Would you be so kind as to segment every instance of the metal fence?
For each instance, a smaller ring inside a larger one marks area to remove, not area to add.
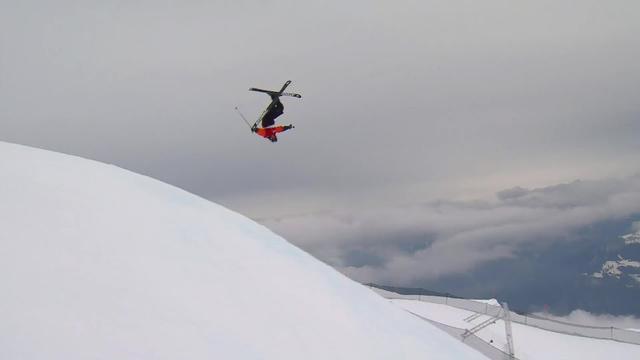
[[[602,339],[613,340],[621,342],[640,345],[640,332],[612,327],[602,327],[573,324],[541,317],[529,314],[518,314],[510,311],[511,321],[522,324],[560,333]],[[373,290],[385,298],[415,300],[448,305],[454,307],[487,315],[494,317],[498,315],[502,309],[500,306],[492,305],[472,300],[425,295],[403,295],[372,287]]]
[[[424,317],[411,312],[410,313],[432,324],[452,336],[457,338],[484,355],[490,359],[495,360],[518,360],[518,358],[510,355],[506,352],[501,350],[477,336],[472,334],[465,336],[461,336],[466,333],[466,329],[459,328],[444,324]]]

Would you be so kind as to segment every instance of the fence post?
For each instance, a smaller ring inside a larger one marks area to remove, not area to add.
[[[515,359],[515,350],[513,342],[513,338],[511,324],[510,312],[508,306],[507,302],[502,303],[502,308],[504,315],[503,319],[505,324],[505,332],[507,340],[507,346],[510,358],[511,359]]]

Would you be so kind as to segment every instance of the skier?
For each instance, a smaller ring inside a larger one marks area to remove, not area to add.
[[[281,96],[289,96],[299,98],[301,98],[301,95],[293,93],[285,93],[284,91],[291,81],[287,81],[279,91],[275,91],[252,88],[248,89],[251,91],[263,92],[269,95],[271,99],[271,102],[258,119],[252,126],[250,126],[252,132],[269,140],[274,143],[278,140],[276,134],[294,128],[294,125],[282,125],[274,126],[276,118],[283,114],[284,107],[280,99]],[[236,107],[242,118],[248,123],[244,117]],[[257,126],[261,123],[261,127]]]

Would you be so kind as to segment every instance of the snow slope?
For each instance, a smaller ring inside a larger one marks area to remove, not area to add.
[[[636,345],[609,340],[595,339],[586,337],[569,335],[545,330],[512,322],[512,332],[516,358],[522,360],[542,360],[565,359],[595,360],[618,359],[640,359],[640,345]],[[463,329],[469,329],[487,319],[486,315],[481,316],[470,323],[463,320],[475,313],[446,305],[414,300],[394,299],[393,303],[411,312],[440,323]],[[495,346],[501,350],[506,349],[506,338],[504,321],[498,321],[474,334],[488,342],[492,341]]]
[[[234,212],[169,185],[111,166],[66,155],[0,142],[0,330],[0,359],[391,359],[478,359],[482,356],[441,331],[411,315],[325,265],[262,226]]]

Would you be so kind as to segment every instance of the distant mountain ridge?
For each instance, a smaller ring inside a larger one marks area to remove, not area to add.
[[[463,274],[451,275],[432,280],[424,280],[406,287],[386,285],[381,288],[404,294],[419,294],[449,296],[454,293],[456,297],[471,298],[493,298],[508,302],[511,308],[523,312],[548,311],[556,315],[566,315],[578,309],[597,314],[626,315],[640,316],[640,240],[640,231],[628,231],[637,225],[640,213],[628,218],[602,222],[580,229],[573,240],[554,242],[550,245],[538,246],[534,244],[522,250],[513,258],[499,260],[487,263]],[[434,291],[424,289],[439,289]]]

